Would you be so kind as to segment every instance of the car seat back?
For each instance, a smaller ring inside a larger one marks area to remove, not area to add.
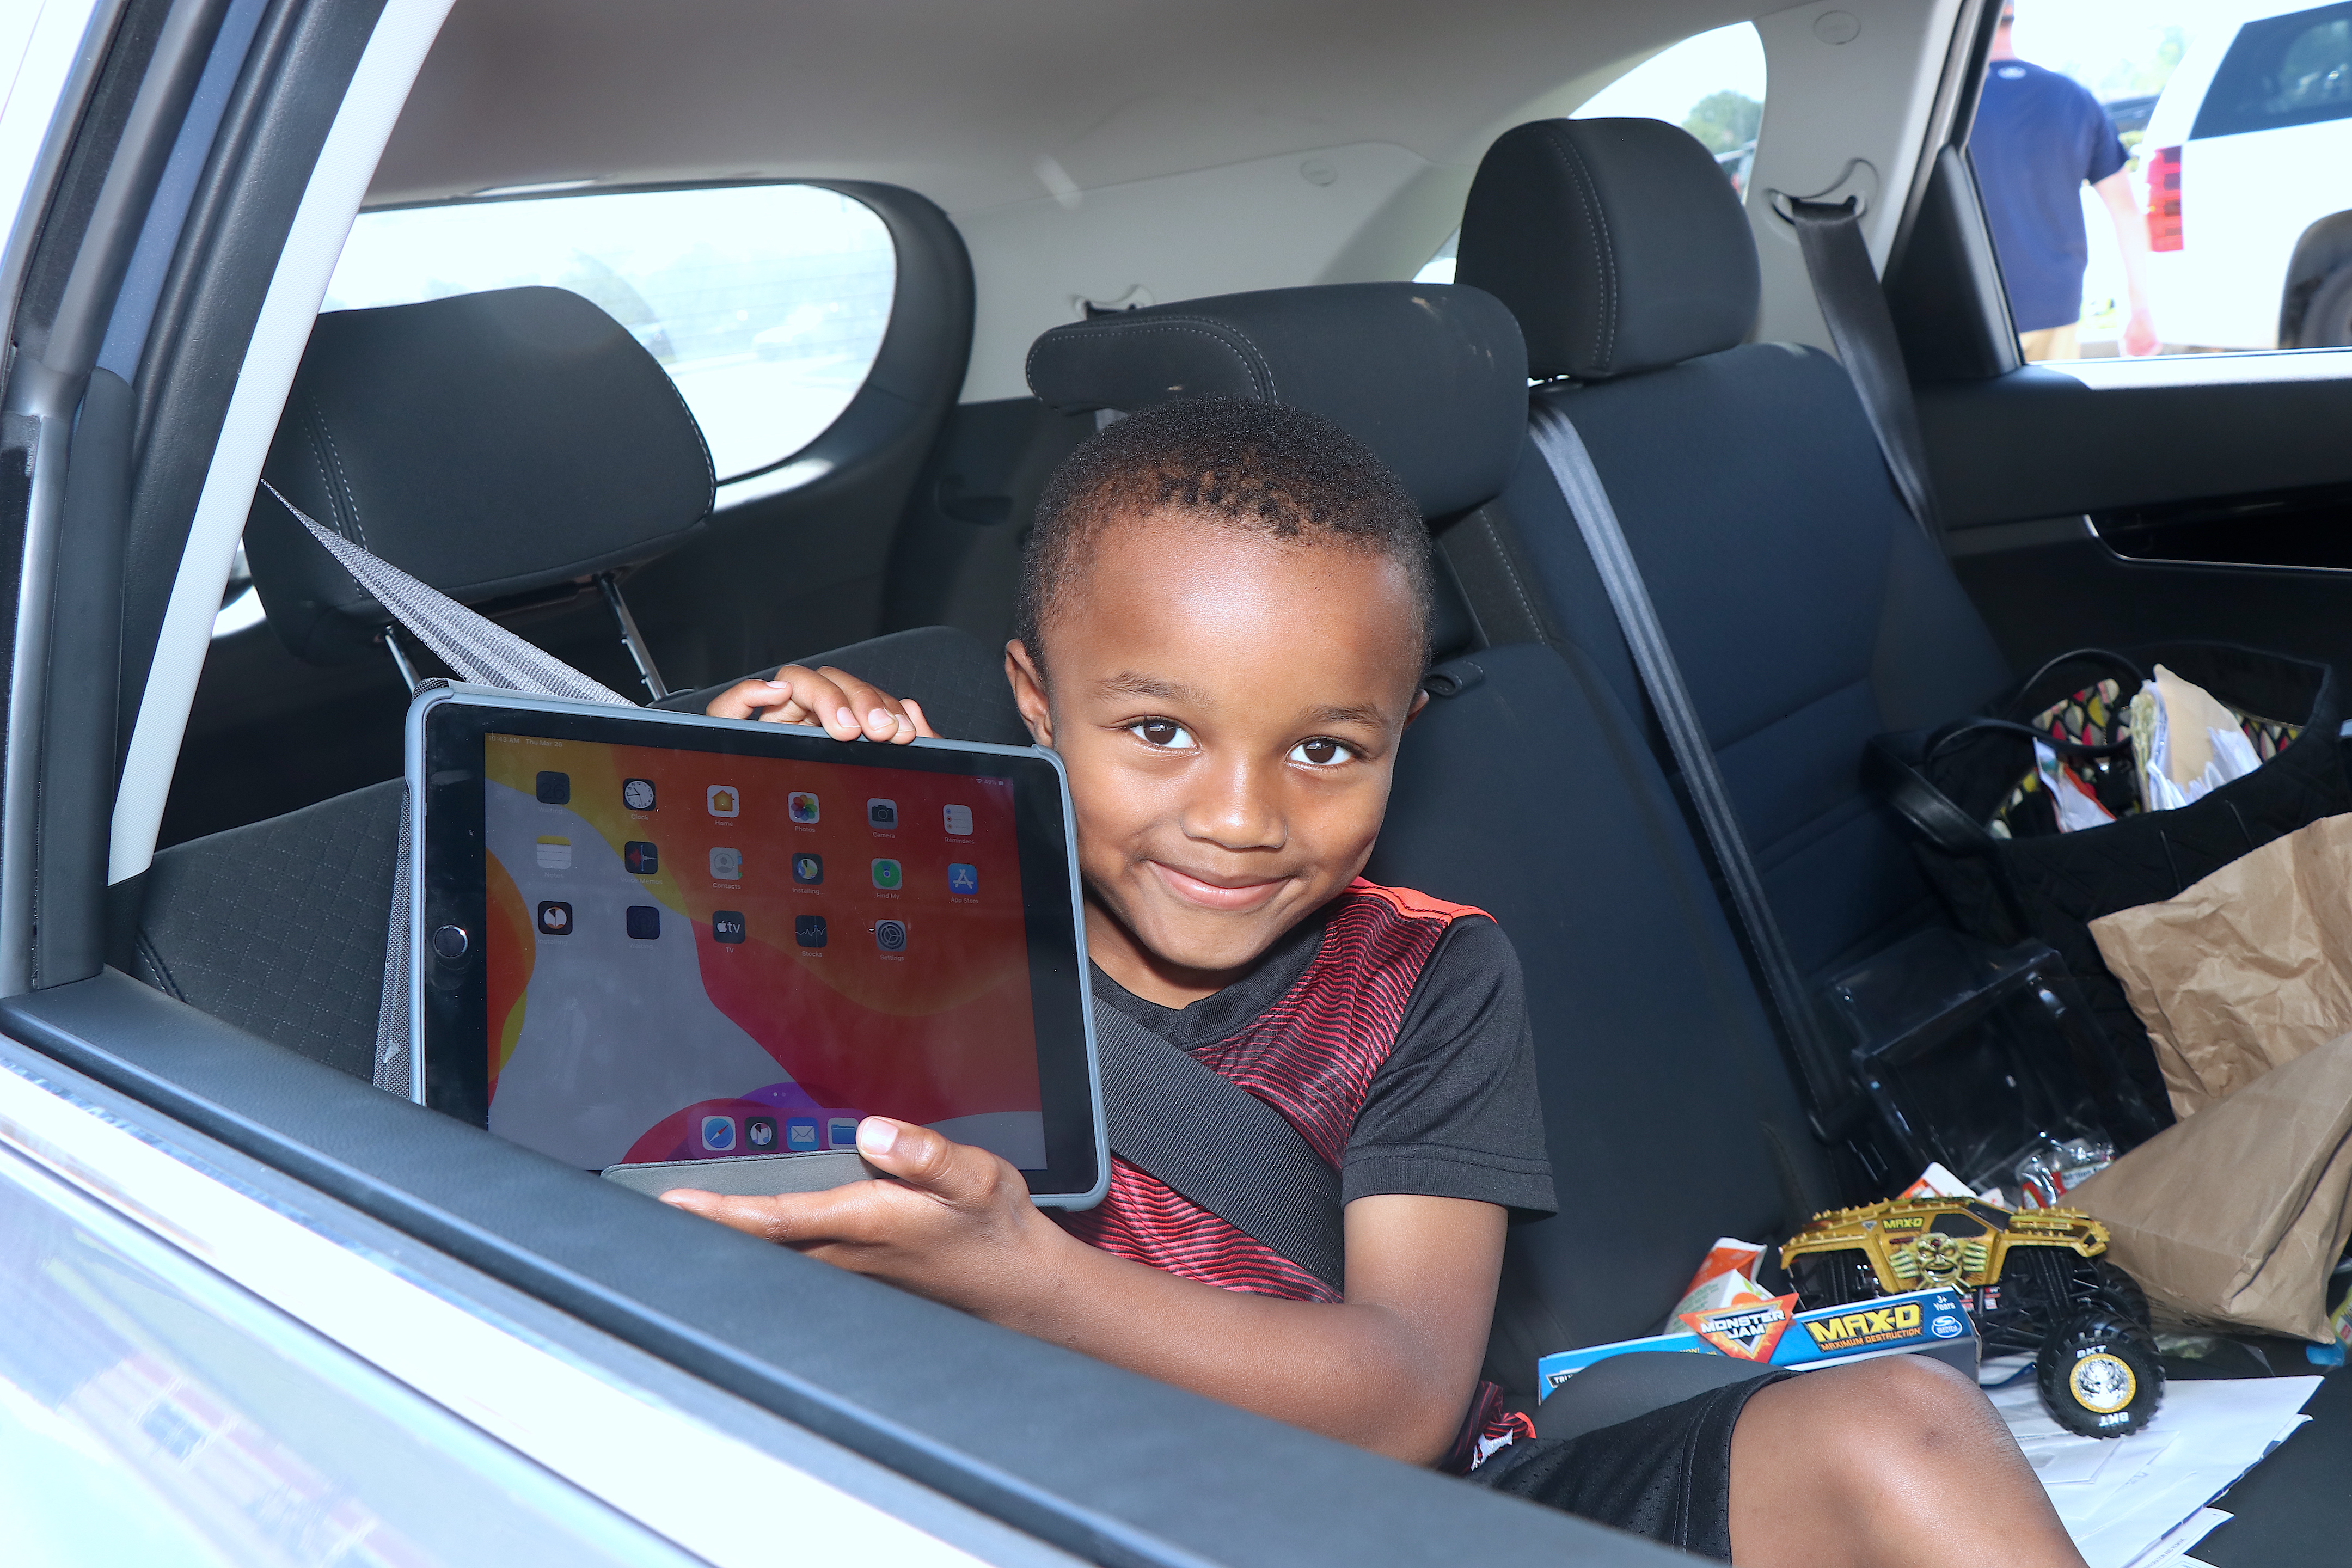
[[[1534,394],[1575,424],[1610,494],[1739,816],[1797,965],[1817,982],[1941,916],[1890,811],[1864,785],[1863,745],[1874,733],[1937,723],[1977,708],[2008,682],[2006,664],[1945,561],[1903,506],[1847,374],[1831,356],[1800,345],[1743,342],[1757,317],[1759,270],[1746,216],[1719,168],[1693,137],[1655,121],[1545,121],[1508,132],[1486,156],[1465,207],[1457,276],[1500,296],[1528,331],[1531,371],[1549,382]],[[1547,637],[1584,652],[1633,713],[1644,711],[1637,679],[1592,563],[1549,472],[1529,450],[1496,510],[1500,538],[1533,584]]]
[[[456,599],[472,605],[646,562],[682,545],[709,516],[714,490],[710,460],[698,426],[659,362],[599,307],[570,290],[530,286],[383,308],[327,312],[317,319],[262,472],[267,487],[345,538]],[[295,656],[313,663],[350,663],[367,657],[390,617],[266,488],[257,491],[244,534],[249,567],[273,629]]]

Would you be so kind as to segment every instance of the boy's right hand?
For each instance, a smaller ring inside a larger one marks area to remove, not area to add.
[[[817,726],[836,741],[866,739],[903,744],[917,737],[938,738],[915,699],[898,699],[841,669],[830,666],[815,669],[795,665],[783,667],[772,679],[742,680],[712,700],[705,710],[710,716]]]

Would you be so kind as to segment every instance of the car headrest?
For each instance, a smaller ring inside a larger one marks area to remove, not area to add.
[[[1326,417],[1360,439],[1398,474],[1431,520],[1480,506],[1503,489],[1523,441],[1527,413],[1526,356],[1518,328],[1498,300],[1475,289],[1439,285],[1370,283],[1299,288],[1214,297],[1108,314],[1053,329],[1035,341],[1026,362],[1029,386],[1047,405],[1063,412],[1136,409],[1189,396],[1223,395],[1289,405]]]
[[[1456,280],[1492,292],[1513,310],[1525,334],[1535,375],[1595,381],[1660,368],[1740,344],[1753,329],[1759,304],[1759,265],[1740,199],[1708,151],[1686,132],[1653,119],[1549,120],[1519,126],[1497,139],[1482,162],[1468,195],[1458,247]]]
[[[397,306],[330,312],[317,318],[263,469],[263,478],[313,519],[463,603],[479,603],[664,555],[700,526],[712,507],[714,477],[701,433],[662,365],[622,326],[588,300],[564,289],[530,286]],[[291,653],[312,663],[346,663],[367,656],[375,633],[391,618],[266,490],[257,491],[244,534],[248,565],[271,624]]]

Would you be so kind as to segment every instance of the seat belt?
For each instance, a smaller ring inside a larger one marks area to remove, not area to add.
[[[1768,900],[1713,752],[1600,476],[1572,423],[1556,407],[1538,402],[1530,412],[1530,436],[1565,500],[1601,579],[1644,689],[1686,785],[1790,1047],[1817,1134],[1829,1141],[1842,1136],[1856,1101],[1843,1061],[1828,1038]]]
[[[1853,384],[1891,476],[1915,520],[1941,553],[1942,546],[1924,442],[1909,379],[1885,294],[1862,237],[1854,198],[1835,205],[1791,198],[1788,205],[1814,293],[1841,360]]]
[[[1092,999],[1108,1129],[1113,1152],[1335,1289],[1344,1286],[1339,1175],[1277,1110],[1126,1015]],[[313,520],[265,481],[263,487],[391,614],[465,680],[497,689],[627,707],[639,706]],[[373,1077],[377,1088],[416,1100],[407,976],[411,964],[406,889],[414,854],[412,815],[404,798]],[[1245,1163],[1218,1157],[1238,1149],[1251,1153]]]
[[[1116,1007],[1097,1000],[1092,1005],[1109,1141],[1113,1152],[1199,1206],[1244,1232],[1338,1291],[1345,1288],[1340,1175],[1279,1110]],[[1249,1151],[1245,1163],[1224,1157],[1236,1150]]]

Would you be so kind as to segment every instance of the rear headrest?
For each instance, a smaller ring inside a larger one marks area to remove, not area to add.
[[[1360,438],[1399,474],[1428,519],[1443,518],[1481,504],[1501,491],[1523,442],[1527,414],[1527,358],[1518,328],[1498,300],[1475,289],[1449,286],[1374,283],[1298,288],[1209,298],[1119,312],[1053,329],[1037,339],[1027,359],[1028,384],[1047,405],[1066,413],[1104,409],[1125,412],[1183,397],[1215,395],[1285,404],[1324,416]]]
[[[479,603],[661,556],[700,526],[713,504],[713,473],[700,431],[661,364],[617,322],[588,300],[564,289],[530,286],[397,306],[331,312],[317,318],[262,475],[313,519],[462,602]],[[272,626],[295,656],[320,664],[362,658],[388,616],[266,490],[257,492],[244,534],[249,567]]]
[[[1456,279],[1499,297],[1518,318],[1535,375],[1595,381],[1662,367],[1740,344],[1754,327],[1760,282],[1754,244],[1739,198],[1711,154],[1688,132],[1653,119],[1549,120],[1523,125],[1500,137],[1484,158],[1469,193],[1459,241]]]

